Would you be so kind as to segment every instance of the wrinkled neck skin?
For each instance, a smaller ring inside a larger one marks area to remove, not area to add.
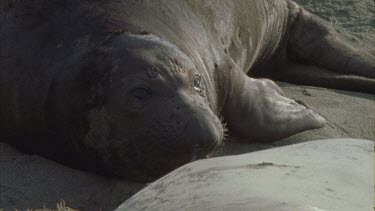
[[[144,3],[135,2],[131,4],[122,1],[104,6],[104,11],[119,11],[126,7],[127,12],[117,17],[109,16],[112,24],[106,27],[106,30],[115,31],[122,30],[126,24],[126,30],[134,34],[145,33],[151,34],[174,45],[180,50],[185,53],[201,72],[210,90],[210,101],[215,102],[215,113],[220,113],[228,97],[235,94],[235,90],[243,78],[243,73],[247,73],[255,66],[259,60],[265,60],[274,54],[281,42],[286,30],[288,16],[287,5],[285,1],[276,1],[272,0],[260,1],[206,1],[203,6],[201,2],[188,1],[165,1],[149,2],[145,7]]]

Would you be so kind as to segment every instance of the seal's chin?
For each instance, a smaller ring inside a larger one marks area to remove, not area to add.
[[[215,148],[219,147],[221,143],[221,141],[216,141],[215,143],[208,147],[202,148],[198,146],[195,147],[190,153],[192,157],[191,161],[189,162],[192,162],[196,160],[207,158],[210,156],[211,152],[213,152]]]
[[[140,166],[147,175],[152,178],[156,178],[160,177],[181,166],[193,161],[207,158],[208,156],[221,142],[219,140],[210,146],[206,147],[193,146],[188,149],[176,149],[168,148],[161,146],[146,147],[144,146],[140,149],[141,148],[136,149],[137,159]]]

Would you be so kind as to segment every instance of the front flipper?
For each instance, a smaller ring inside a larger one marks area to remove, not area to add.
[[[325,119],[311,110],[289,98],[285,97],[281,89],[273,82],[267,79],[256,79],[250,78],[244,75],[241,83],[238,81],[236,88],[233,88],[228,99],[224,107],[224,117],[228,124],[229,129],[237,135],[258,142],[269,142],[278,140],[304,131],[323,127],[325,124]]]

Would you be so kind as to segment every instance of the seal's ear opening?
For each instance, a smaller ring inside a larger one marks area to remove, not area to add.
[[[249,139],[256,142],[269,142],[278,140],[304,131],[323,127],[325,124],[325,119],[305,106],[285,96],[281,89],[273,82],[267,79],[255,79],[244,76],[244,81],[241,87],[236,90],[232,94],[231,101],[226,104],[224,111],[224,116],[228,123],[228,127],[237,135]]]

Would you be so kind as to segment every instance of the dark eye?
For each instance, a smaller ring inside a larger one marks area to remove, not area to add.
[[[202,93],[204,89],[204,86],[203,85],[201,76],[198,75],[194,77],[193,82],[194,89],[199,93]]]
[[[132,96],[138,99],[139,100],[145,100],[151,97],[152,93],[148,89],[144,88],[136,88],[131,91]]]

